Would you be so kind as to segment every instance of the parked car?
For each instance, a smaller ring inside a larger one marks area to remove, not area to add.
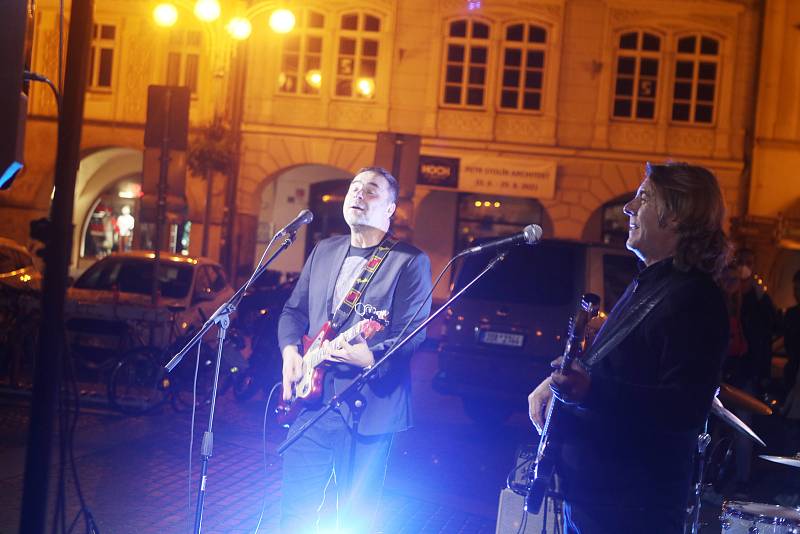
[[[146,251],[135,251],[110,255],[98,261],[85,271],[68,291],[65,311],[67,332],[70,346],[84,362],[97,363],[109,358],[109,353],[119,353],[136,345],[149,344],[161,347],[168,345],[170,338],[202,324],[233,292],[220,265],[213,261],[205,258],[161,254],[158,275],[158,288],[155,305],[152,299],[155,253]],[[173,324],[178,332],[172,331]]]
[[[433,383],[439,392],[461,396],[467,414],[476,421],[495,424],[503,421],[513,412],[527,410],[526,396],[550,371],[550,362],[563,351],[569,318],[574,313],[579,297],[586,292],[597,293],[602,299],[602,309],[610,310],[636,272],[636,258],[627,251],[566,241],[544,240],[537,245],[512,247],[507,257],[468,291],[446,311],[445,332],[438,349],[438,371]],[[453,293],[465,286],[494,256],[493,251],[467,257],[454,275]]]
[[[7,238],[0,237],[0,289],[6,289],[39,291],[41,283],[41,276],[34,263],[34,258],[26,248],[15,241]]]

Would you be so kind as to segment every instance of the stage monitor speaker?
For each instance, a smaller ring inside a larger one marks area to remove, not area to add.
[[[190,92],[189,87],[148,85],[147,116],[145,128],[144,145],[149,148],[162,148],[166,136],[168,139],[168,149],[173,150],[186,150],[187,144],[189,116]]]
[[[540,534],[544,533],[561,534],[563,527],[563,518],[561,501],[547,497],[538,514],[531,514],[524,511],[524,498],[507,488],[501,491],[500,495],[496,529],[496,534]]]

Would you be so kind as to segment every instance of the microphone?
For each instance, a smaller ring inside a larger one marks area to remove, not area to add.
[[[509,236],[492,240],[480,245],[469,248],[461,252],[459,255],[464,255],[476,253],[491,249],[513,245],[524,244],[532,245],[537,243],[541,239],[542,233],[542,229],[539,225],[531,224],[524,228],[522,232]]]
[[[275,237],[296,233],[299,228],[304,225],[310,223],[313,219],[313,214],[309,209],[304,209],[288,224],[277,233]]]

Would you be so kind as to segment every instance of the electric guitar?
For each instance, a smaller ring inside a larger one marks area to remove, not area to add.
[[[292,395],[289,401],[283,401],[283,388],[281,388],[278,405],[275,410],[277,421],[283,426],[288,426],[297,418],[303,406],[317,400],[322,394],[323,382],[325,373],[324,364],[329,361],[330,353],[341,345],[342,341],[350,342],[360,336],[365,340],[373,336],[387,325],[387,311],[381,311],[374,313],[366,313],[364,318],[337,336],[330,323],[326,322],[317,334],[312,338],[304,335],[303,342],[302,375],[300,379],[292,385]],[[331,341],[325,350],[322,345],[327,340]]]
[[[559,445],[558,438],[557,415],[563,403],[554,396],[549,404],[534,463],[529,468],[527,490],[524,508],[528,513],[538,514],[547,491],[551,484],[555,468]],[[590,320],[597,315],[599,309],[600,297],[590,292],[582,296],[575,314],[569,324],[568,333],[561,365],[556,372],[567,373],[573,359],[582,355],[585,344],[586,331]],[[556,431],[552,428],[556,424]]]

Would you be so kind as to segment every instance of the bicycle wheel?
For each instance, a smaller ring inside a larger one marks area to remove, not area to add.
[[[155,361],[160,352],[152,347],[140,347],[129,351],[124,354],[110,375],[108,389],[109,404],[115,409],[127,415],[139,415],[144,414],[158,407],[165,401],[168,384],[165,380],[164,371]]]

